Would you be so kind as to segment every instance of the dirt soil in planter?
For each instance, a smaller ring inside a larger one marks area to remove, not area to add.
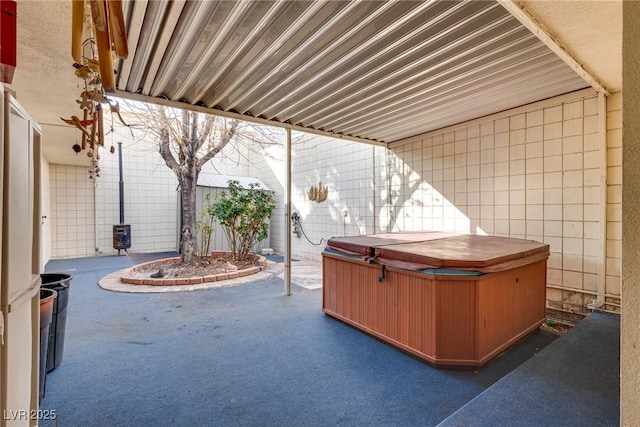
[[[193,264],[183,265],[178,259],[177,261],[159,266],[151,266],[136,268],[136,272],[141,273],[156,273],[161,266],[165,273],[164,278],[187,278],[211,275],[248,268],[256,265],[255,259],[248,259],[238,262],[233,261],[230,255],[225,256],[205,257],[200,257]]]
[[[571,326],[557,322],[551,321],[547,321],[549,322],[544,322],[541,326],[542,329],[550,331],[559,335],[561,335],[567,332],[571,329]]]

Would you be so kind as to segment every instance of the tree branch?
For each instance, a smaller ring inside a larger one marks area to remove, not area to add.
[[[202,157],[198,162],[198,167],[201,168],[205,164],[223,149],[231,140],[234,136],[238,125],[238,120],[232,120],[231,125],[226,134],[222,137],[221,141],[217,144]]]
[[[201,151],[200,150],[204,144],[208,140],[217,117],[213,116],[210,115],[206,117],[205,124],[202,132],[198,139],[199,143],[197,149],[197,151]]]
[[[198,120],[199,114],[192,113],[190,119],[190,123],[189,138],[186,145],[188,160],[190,161],[197,162],[197,154],[199,145],[198,134]]]
[[[168,129],[167,130],[166,126],[161,129],[160,135],[160,139],[159,150],[161,156],[164,160],[167,166],[178,176],[178,169],[179,165],[174,156],[171,152],[170,147],[170,137]]]
[[[192,114],[192,116],[190,122],[191,129],[190,130],[190,142],[192,141],[196,141],[198,138],[198,134],[197,130],[198,126],[198,119],[199,115],[197,114]],[[191,142],[190,145],[192,145]]]
[[[184,165],[187,158],[186,148],[189,138],[189,126],[190,112],[186,110],[182,110],[182,125],[180,126],[181,134],[178,138],[178,134],[176,134],[176,143],[178,147],[178,160],[180,165]]]

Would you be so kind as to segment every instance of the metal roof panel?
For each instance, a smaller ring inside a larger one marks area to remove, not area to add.
[[[117,86],[120,91],[162,98],[202,108],[239,114],[336,134],[390,143],[445,126],[587,87],[587,83],[496,1],[355,1],[351,2],[313,1],[225,1],[128,2],[129,39],[137,42],[131,57],[121,63]]]

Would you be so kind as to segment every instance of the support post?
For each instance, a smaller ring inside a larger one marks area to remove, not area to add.
[[[291,216],[292,212],[291,207],[291,171],[292,167],[291,152],[291,128],[286,128],[285,155],[286,160],[285,197],[285,212],[284,216],[285,224],[285,248],[284,271],[284,296],[291,296],[291,255],[292,231]]]
[[[598,306],[604,305],[606,298],[606,282],[607,240],[607,220],[608,198],[608,154],[607,131],[607,101],[606,96],[600,92],[598,96],[599,112],[600,165],[600,246],[599,251],[600,257],[599,264],[597,290],[597,303],[593,303]]]

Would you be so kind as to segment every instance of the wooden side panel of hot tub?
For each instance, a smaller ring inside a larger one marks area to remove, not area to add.
[[[323,309],[325,313],[358,328],[432,364],[447,366],[481,366],[517,341],[537,328],[545,317],[544,304],[546,280],[546,261],[541,261],[512,270],[480,276],[433,276],[387,267],[383,281],[378,280],[382,273],[381,266],[337,256],[324,254],[323,259]]]
[[[436,315],[435,327],[436,335],[436,350],[434,356],[436,364],[449,365],[472,365],[475,359],[476,335],[475,320],[477,312],[476,305],[476,282],[475,277],[471,280],[463,278],[444,280],[439,280],[434,279],[424,279],[433,281],[437,296],[434,308]]]
[[[477,355],[482,360],[491,358],[539,326],[545,318],[546,278],[546,261],[540,261],[515,269],[490,275],[489,280],[481,280],[478,284],[478,317],[477,330],[478,342]]]
[[[436,317],[434,288],[432,282],[416,276],[400,274],[392,269],[386,271],[384,280],[378,280],[382,273],[381,266],[326,255],[323,259],[323,310],[328,314],[395,345],[420,357],[428,357],[435,352],[435,329]]]

